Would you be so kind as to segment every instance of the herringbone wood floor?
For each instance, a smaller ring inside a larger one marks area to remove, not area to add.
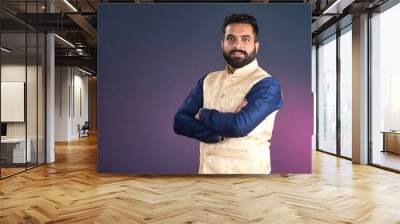
[[[400,223],[400,175],[375,168],[366,166],[352,165],[351,162],[318,152],[313,152],[313,175],[290,175],[286,177],[278,175],[264,176],[222,176],[216,177],[194,176],[140,176],[101,174],[96,173],[96,138],[91,137],[66,144],[57,144],[57,163],[43,166],[4,180],[0,181],[0,223],[214,223],[370,223],[375,224]]]

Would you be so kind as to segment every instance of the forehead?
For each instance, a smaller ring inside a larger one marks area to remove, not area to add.
[[[238,23],[230,23],[225,29],[225,36],[231,34],[236,36],[236,35],[240,36],[243,35],[247,35],[254,36],[253,29],[251,25],[250,24]]]

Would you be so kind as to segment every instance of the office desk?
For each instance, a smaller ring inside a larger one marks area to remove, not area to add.
[[[5,139],[1,139],[1,153],[2,159],[3,159],[8,163],[20,163],[31,162],[31,145],[32,143],[30,138],[26,139],[28,143],[25,152],[25,138],[7,138]]]
[[[400,154],[400,131],[387,131],[383,132],[380,133],[383,133],[383,151],[381,152],[390,152]]]

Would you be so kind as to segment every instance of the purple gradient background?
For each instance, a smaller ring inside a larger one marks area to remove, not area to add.
[[[198,153],[199,147],[198,141],[177,135],[173,131],[173,118],[177,110],[196,83],[202,76],[212,71],[223,69],[225,64],[220,47],[220,41],[222,37],[221,25],[225,16],[233,12],[246,12],[256,17],[259,23],[260,31],[259,37],[261,48],[257,58],[260,66],[280,81],[283,90],[284,106],[277,115],[271,143],[271,153],[272,173],[311,173],[311,139],[313,124],[313,102],[311,90],[311,9],[307,4],[104,4],[99,7],[98,14],[98,172],[120,172],[140,174],[197,174],[199,161]]]

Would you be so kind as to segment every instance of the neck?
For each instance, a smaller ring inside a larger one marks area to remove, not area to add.
[[[237,68],[232,67],[230,64],[228,64],[228,68],[230,73],[233,73]]]

